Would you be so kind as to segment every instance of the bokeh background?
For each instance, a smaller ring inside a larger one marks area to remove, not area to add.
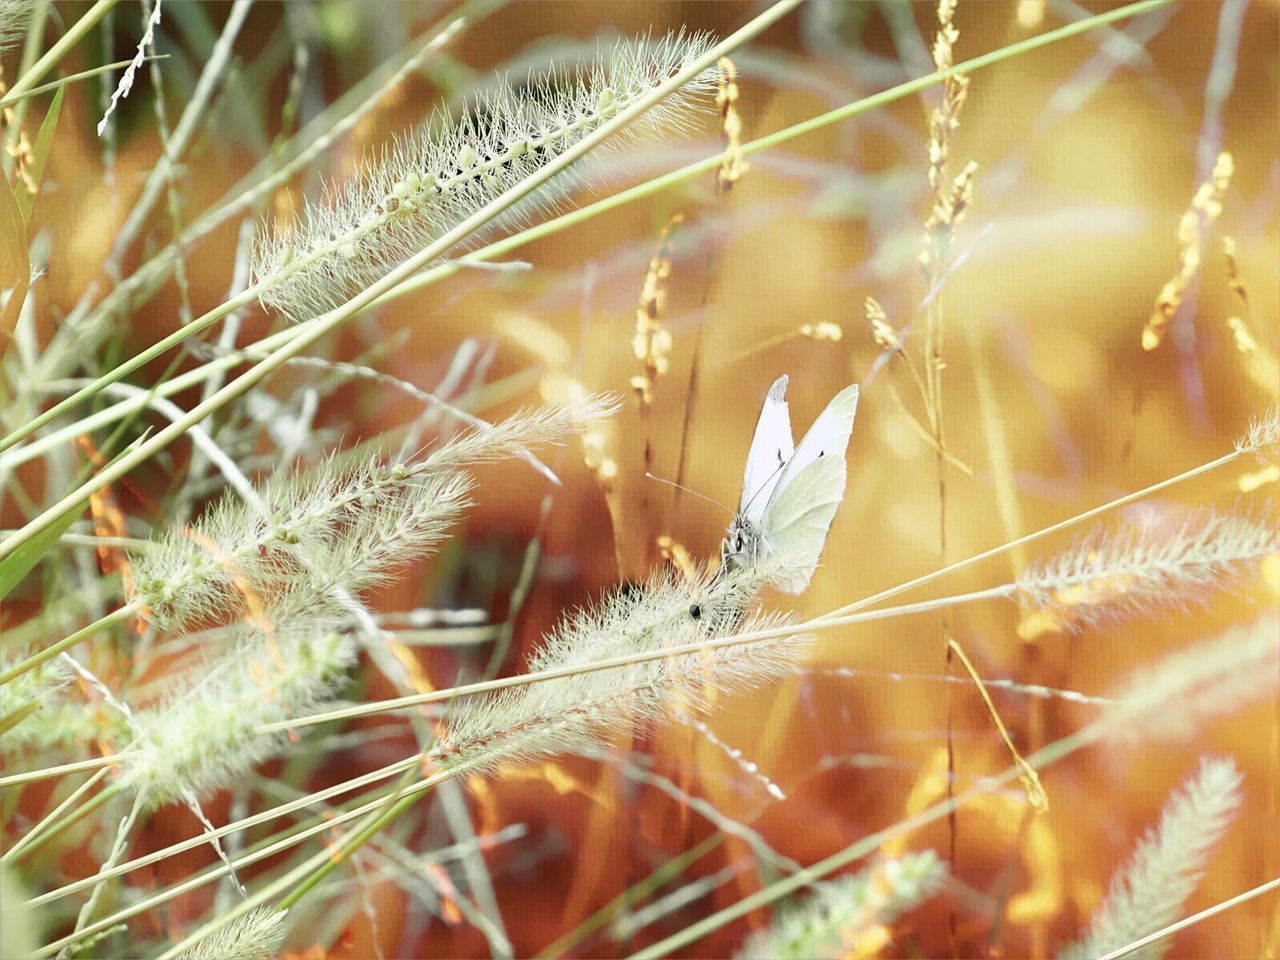
[[[377,608],[477,607],[498,625],[520,604],[504,669],[512,672],[563,611],[663,564],[663,536],[696,560],[716,557],[728,510],[645,478],[646,469],[732,507],[759,405],[771,380],[787,372],[797,436],[842,385],[864,384],[849,456],[849,483],[818,573],[802,598],[767,597],[766,605],[817,614],[942,566],[936,457],[908,420],[924,415],[905,367],[884,360],[862,311],[874,296],[894,327],[920,326],[926,286],[915,263],[929,206],[927,96],[912,97],[756,155],[729,192],[706,175],[519,250],[531,271],[470,271],[363,316],[323,351],[459,396],[488,418],[583,388],[626,396],[613,425],[550,456],[565,484],[553,489],[520,462],[484,469],[477,504],[449,547],[379,594]],[[1183,3],[975,72],[951,149],[953,168],[977,163],[973,203],[954,243],[959,262],[943,287],[946,449],[966,469],[947,467],[947,559],[960,559],[1221,455],[1277,395],[1279,4]],[[505,924],[520,956],[537,952],[669,858],[707,839],[714,829],[693,809],[634,774],[655,773],[759,832],[776,851],[807,864],[905,816],[922,796],[936,800],[950,737],[957,790],[1010,762],[977,694],[947,662],[941,616],[922,615],[823,632],[796,677],[753,696],[725,699],[709,726],[787,794],[782,803],[703,733],[679,722],[618,741],[609,761],[567,758],[467,782],[470,806],[481,834],[523,823],[527,834],[486,854]],[[1214,725],[1189,745],[1086,750],[1045,773],[1051,811],[1036,818],[1018,790],[997,794],[908,840],[951,861],[956,883],[894,926],[889,956],[1044,956],[1077,936],[1131,846],[1204,753],[1232,754],[1245,772],[1246,805],[1190,907],[1195,910],[1280,874],[1280,710],[1274,702]],[[302,120],[446,12],[445,3],[259,3],[240,41],[234,83],[182,172],[180,220],[189,219],[260,159],[279,129],[296,34],[309,38]],[[589,55],[608,38],[685,27],[727,34],[760,7],[748,2],[524,2],[506,4],[470,26],[422,73],[407,81],[261,216],[286,219],[324,179],[349,177],[369,150],[505,69],[519,74],[554,57]],[[812,2],[737,55],[743,139],[752,139],[931,70],[934,5]],[[999,601],[950,611],[945,621],[983,674],[1104,695],[1119,674],[1276,605],[1280,568],[1275,559],[1237,592],[1076,633]],[[159,147],[146,83],[123,105],[117,154],[108,166],[93,131],[99,103],[87,88],[68,97],[38,214],[55,256],[39,289],[41,318],[53,326],[94,276]],[[306,958],[388,956],[485,956],[484,938],[453,916],[433,917],[396,882],[369,887],[376,925],[353,896],[325,909],[304,905],[288,950]],[[1144,352],[1140,335],[1158,293],[1177,268],[1179,220],[1222,149],[1235,168],[1188,299],[1161,348]],[[723,884],[625,942],[598,934],[574,948],[582,956],[618,956],[756,890],[772,873],[732,837],[689,866],[675,886],[729,869]],[[957,61],[1108,7],[1105,3],[962,2]],[[1274,494],[1276,478],[1247,465],[1216,472],[1119,513],[1112,526],[1178,517],[1192,504],[1233,511]],[[1176,956],[1275,956],[1280,942],[1280,901],[1258,899],[1178,935]],[[409,397],[367,384],[343,384],[323,395],[315,424],[341,443],[389,429],[422,413]],[[714,153],[725,141],[719,119],[709,112],[696,135],[615,153],[581,202]],[[169,3],[162,31],[166,98],[182,104],[227,4]],[[667,367],[643,408],[630,384],[643,371],[631,345],[646,274],[660,243],[667,255],[656,316],[672,338]],[[1028,752],[1087,723],[1091,707],[994,693],[1019,748]],[[232,224],[187,253],[185,264],[196,314],[221,301],[230,281],[238,233]],[[310,783],[335,782],[415,750],[406,732],[311,760]],[[1068,534],[1007,554],[904,600],[1006,583],[1020,566],[1074,542]],[[424,684],[482,671],[494,646],[484,642],[410,648]],[[121,343],[137,348],[173,328],[182,297],[172,284],[120,326]],[[118,492],[128,510],[145,517],[185,450]],[[761,911],[702,940],[689,955],[725,956],[769,917]],[[438,811],[425,805],[399,836],[416,850],[447,842]],[[144,842],[158,845],[193,829],[184,811],[151,823]],[[172,881],[212,855],[201,849],[133,883]],[[1247,314],[1227,284],[1222,237],[1234,238]],[[117,58],[130,55],[138,24],[121,14],[113,26]],[[289,399],[314,375],[293,370],[270,381],[274,394]],[[1258,347],[1241,353],[1226,319],[1247,318]],[[541,553],[525,597],[516,589],[531,541]],[[174,929],[208,905],[197,896],[170,909]],[[365,664],[363,696],[391,696],[391,688]],[[247,316],[243,343],[272,326],[261,312]]]

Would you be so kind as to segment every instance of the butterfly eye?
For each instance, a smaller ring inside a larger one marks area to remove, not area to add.
[[[694,603],[689,606],[689,614],[693,620],[699,620],[702,612],[699,604]]]

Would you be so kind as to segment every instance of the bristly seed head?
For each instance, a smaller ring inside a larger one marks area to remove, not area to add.
[[[301,614],[268,638],[252,628],[239,628],[230,653],[199,671],[199,681],[175,694],[165,705],[135,713],[133,725],[138,738],[126,752],[123,777],[129,787],[144,791],[147,805],[152,809],[190,793],[197,795],[236,784],[252,767],[274,755],[286,739],[285,734],[263,735],[256,733],[257,726],[297,717],[323,703],[344,682],[355,659],[354,641],[334,630],[335,621]]]
[[[667,652],[671,655],[617,669],[589,670],[461,701],[453,706],[447,730],[431,759],[476,771],[600,745],[606,733],[660,716],[674,699],[686,710],[709,706],[707,691],[749,688],[784,674],[802,638],[793,634],[754,643],[680,654],[680,646],[784,625],[784,618],[755,615],[742,622],[754,595],[768,582],[768,571],[750,570],[726,575],[696,571],[692,580],[667,570],[640,586],[625,586],[601,599],[594,607],[574,613],[546,637],[527,667],[532,674],[643,652]]]
[[[1196,599],[1206,590],[1244,579],[1262,560],[1280,550],[1280,532],[1270,511],[1258,518],[1202,512],[1190,516],[1172,528],[1157,529],[1153,524],[1114,534],[1095,534],[1076,547],[1025,571],[1018,579],[1019,599],[1032,607],[1058,612],[1068,624],[1092,624],[1129,611],[1142,611]]]
[[[621,42],[580,72],[557,66],[518,88],[504,78],[458,117],[441,110],[417,132],[396,141],[371,164],[368,173],[331,189],[325,203],[307,205],[299,224],[260,236],[252,258],[255,280],[268,286],[261,295],[262,304],[295,322],[310,318],[342,304],[453,227],[544,166],[703,55],[712,42],[708,34],[679,32],[657,40],[645,38]],[[689,127],[698,107],[709,102],[715,87],[714,71],[708,70],[685,84],[604,145],[607,149],[647,135],[671,136]],[[568,170],[493,221],[508,228],[554,208],[582,175]]]

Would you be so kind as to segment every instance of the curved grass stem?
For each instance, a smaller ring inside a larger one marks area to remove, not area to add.
[[[256,732],[263,734],[315,724],[417,707],[427,703],[449,701],[457,697],[482,695],[509,688],[603,670],[625,667],[656,660],[672,658],[802,634],[812,629],[833,627],[928,612],[959,604],[1003,598],[1013,595],[1017,585],[1007,584],[971,593],[825,620],[815,620],[672,647],[656,652],[643,652],[481,682],[397,698],[384,700],[293,719],[284,724],[273,723],[258,727]]]
[[[120,755],[116,754],[63,764],[52,767],[29,771],[0,778],[0,789],[76,773],[99,770],[119,761]]]

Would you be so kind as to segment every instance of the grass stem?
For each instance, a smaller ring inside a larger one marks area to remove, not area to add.
[[[0,674],[0,686],[37,667],[100,631],[114,624],[131,618],[141,610],[141,602],[134,601],[123,606],[71,634],[60,641],[19,662]]]
[[[38,61],[19,78],[0,100],[0,109],[26,96],[70,51],[114,7],[118,0],[97,0]]]

